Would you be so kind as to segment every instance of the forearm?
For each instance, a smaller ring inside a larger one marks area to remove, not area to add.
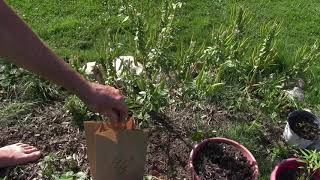
[[[51,81],[64,87],[84,100],[89,92],[90,91],[90,87],[86,80],[76,72],[69,67],[68,65],[46,46],[18,16],[1,0],[0,1],[0,57],[4,57],[15,64],[31,71]]]

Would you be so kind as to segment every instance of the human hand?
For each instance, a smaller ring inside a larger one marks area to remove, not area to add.
[[[126,104],[124,102],[123,97],[118,89],[116,89],[113,87],[105,85],[103,85],[95,83],[90,83],[90,92],[88,96],[86,97],[84,101],[89,108],[91,110],[95,112],[99,113],[108,117],[113,121],[116,122],[120,122],[125,120],[128,115],[128,108]]]

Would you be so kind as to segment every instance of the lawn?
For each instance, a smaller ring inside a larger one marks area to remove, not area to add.
[[[185,6],[182,11],[179,23],[183,35],[181,36],[188,41],[193,35],[201,42],[205,42],[207,34],[211,32],[213,27],[217,29],[222,25],[229,23],[231,10],[235,6],[242,6],[251,12],[254,23],[248,29],[254,33],[258,34],[260,24],[272,21],[277,21],[282,23],[278,44],[281,54],[287,62],[292,60],[294,51],[302,45],[306,43],[312,43],[318,38],[320,30],[319,24],[320,20],[319,4],[316,0],[303,2],[297,0],[293,1],[284,0],[274,1],[263,1],[256,0],[250,1],[246,0],[230,1],[204,1],[190,0]],[[66,1],[68,2],[59,1],[45,2],[36,0],[28,1],[14,1],[8,0],[7,2],[14,7],[17,11],[29,24],[50,47],[54,48],[59,55],[67,58],[76,54],[88,60],[94,60],[100,56],[98,52],[105,41],[105,37],[107,26],[106,22],[108,17],[107,8],[107,3],[87,1]],[[257,35],[257,38],[262,38]]]
[[[104,65],[119,55],[134,55],[153,77],[149,79],[128,74],[122,84],[127,97],[127,102],[142,126],[151,129],[149,136],[147,162],[145,169],[146,174],[168,179],[190,178],[187,166],[187,159],[193,145],[205,138],[216,136],[227,137],[238,141],[247,147],[258,161],[261,179],[268,179],[275,164],[283,159],[294,155],[292,148],[286,144],[281,136],[285,125],[287,114],[294,109],[308,108],[320,116],[320,92],[319,77],[315,75],[320,72],[319,59],[319,48],[314,51],[310,48],[319,37],[320,27],[320,4],[315,0],[302,2],[297,0],[215,0],[196,0],[182,1],[182,8],[169,6],[169,14],[175,11],[173,22],[167,15],[164,33],[158,29],[162,13],[158,1],[129,1],[143,16],[121,7],[120,1],[92,1],[82,0],[74,1],[6,0],[44,41],[60,56],[82,73],[81,67],[87,62],[95,61],[99,63],[106,83],[117,84],[109,66]],[[88,162],[85,155],[85,144],[83,132],[78,126],[83,120],[98,117],[92,113],[75,97],[47,82],[4,62],[0,62],[0,70],[4,75],[0,79],[0,124],[4,130],[0,133],[0,145],[17,142],[21,139],[34,144],[44,151],[44,157],[38,163],[0,171],[0,175],[21,179],[35,177],[69,176],[75,178],[89,173]],[[298,78],[305,80],[305,102],[291,100],[283,93],[285,89],[291,88]],[[245,12],[240,36],[234,37],[233,28],[238,28],[237,20],[241,6]],[[77,165],[69,166],[70,155],[72,160]],[[149,56],[153,49],[160,51]],[[306,45],[306,51],[297,51]],[[143,99],[141,91],[147,95]],[[48,163],[51,168],[44,168]],[[93,77],[85,76],[93,81]],[[272,34],[273,30],[279,33]]]

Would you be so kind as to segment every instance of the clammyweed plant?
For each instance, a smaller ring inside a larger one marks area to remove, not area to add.
[[[157,112],[163,107],[168,104],[168,89],[166,81],[169,79],[173,63],[169,62],[173,60],[169,56],[173,42],[173,22],[177,9],[181,7],[181,2],[173,3],[173,1],[163,1],[160,16],[160,20],[155,28],[151,27],[145,15],[149,12],[134,7],[132,2],[128,1],[122,1],[125,16],[125,20],[129,22],[133,28],[134,33],[130,37],[128,34],[127,38],[130,38],[131,46],[134,51],[132,53],[134,56],[134,63],[141,63],[143,68],[142,74],[137,75],[130,72],[128,68],[124,67],[118,79],[121,78],[121,87],[127,96],[127,103],[134,113],[139,119],[148,119],[148,112],[154,111]],[[113,70],[115,68],[111,66]]]
[[[298,167],[305,170],[306,172],[307,173],[302,175],[304,176],[299,178],[299,179],[304,180],[311,180],[314,173],[316,173],[317,169],[319,172],[320,168],[320,152],[317,150],[308,150],[304,149],[306,150],[300,150],[300,151],[299,155],[300,159],[299,161],[305,164],[305,166]]]
[[[170,0],[166,0],[162,2],[162,7],[159,11],[155,20],[150,18],[148,8],[143,8],[152,4],[141,6],[129,0],[120,0],[116,1],[107,1],[107,8],[112,11],[109,20],[110,25],[107,31],[107,43],[105,43],[105,50],[101,51],[102,57],[96,61],[95,68],[99,75],[92,78],[102,84],[108,84],[116,87],[120,89],[126,98],[126,102],[137,118],[143,120],[149,119],[149,112],[153,111],[157,112],[169,103],[168,83],[167,82],[170,78],[170,72],[172,72],[174,60],[171,56],[174,37],[174,27],[173,23],[176,13],[183,4],[179,2],[174,2]],[[80,107],[81,113],[76,113],[76,108],[71,107],[78,104],[74,98],[67,102],[67,109],[74,115],[84,114],[86,109]],[[85,65],[75,58],[72,64],[78,71],[84,73]],[[132,62],[128,62],[122,61],[120,68],[116,65],[116,59],[122,56],[132,57]],[[143,69],[142,73],[136,74],[131,71],[132,67],[132,63],[137,66],[141,64]],[[156,23],[152,25],[151,21]]]

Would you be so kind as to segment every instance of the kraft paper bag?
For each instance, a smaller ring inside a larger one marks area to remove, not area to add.
[[[118,125],[103,122],[89,121],[85,121],[84,123],[87,145],[87,151],[92,177],[96,180],[142,180],[144,175],[144,169],[146,157],[147,145],[147,136],[143,131],[134,129],[134,121],[131,117],[128,122],[124,124],[116,124]]]

